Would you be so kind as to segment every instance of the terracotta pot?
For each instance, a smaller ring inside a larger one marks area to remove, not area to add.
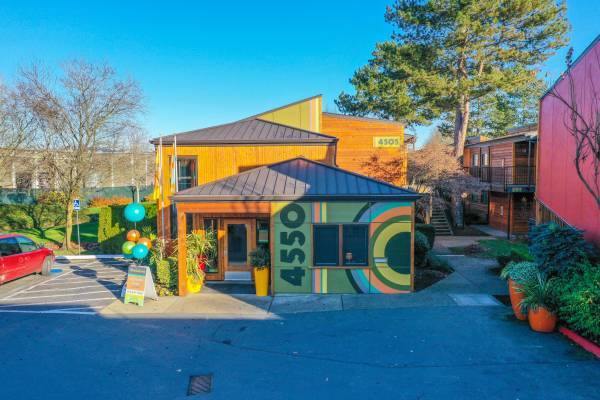
[[[539,332],[549,333],[555,330],[557,320],[557,316],[552,312],[543,307],[539,307],[535,310],[531,309],[528,313],[529,323],[532,330]]]
[[[516,289],[521,287],[520,285],[511,279],[508,279],[509,294],[513,311],[516,318],[520,320],[527,320],[527,315],[521,312],[520,302],[524,299],[524,294]]]

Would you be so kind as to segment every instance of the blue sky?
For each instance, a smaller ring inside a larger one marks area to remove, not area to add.
[[[111,64],[120,74],[133,76],[144,90],[147,106],[144,125],[150,136],[188,130],[235,120],[264,110],[319,93],[324,94],[324,109],[336,112],[334,100],[342,90],[352,91],[348,81],[354,71],[368,60],[376,42],[388,39],[392,28],[383,21],[384,8],[392,0],[344,1],[209,1],[121,1],[71,2],[54,0],[50,2],[4,0],[0,6],[0,78],[11,83],[19,66],[39,61],[53,67],[64,61],[78,58]],[[572,26],[571,43],[577,55],[599,34],[600,2],[593,0],[568,0],[568,15]],[[551,81],[563,70],[565,49],[549,60],[543,68]],[[425,140],[432,127],[417,128],[419,143]]]

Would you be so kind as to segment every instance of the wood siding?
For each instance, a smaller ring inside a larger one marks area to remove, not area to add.
[[[407,148],[404,144],[404,128],[402,124],[396,122],[355,118],[336,114],[322,113],[322,133],[334,136],[338,138],[336,163],[339,167],[351,171],[362,174],[366,174],[363,164],[373,155],[378,155],[384,161],[396,158],[402,158],[404,165],[404,172],[403,177],[394,183],[400,186],[406,185]],[[401,148],[374,148],[373,139],[380,136],[393,136],[400,137]]]
[[[490,192],[489,221],[489,225],[494,228],[508,233],[508,220],[510,216],[511,225],[510,228],[511,234],[520,234],[527,233],[529,227],[528,220],[533,217],[534,203],[533,194],[512,194],[506,193]],[[512,195],[512,201],[509,200]],[[511,208],[509,211],[509,202]]]
[[[321,145],[295,145],[283,146],[279,145],[227,146],[177,146],[178,157],[196,157],[197,163],[197,179],[196,186],[237,174],[244,171],[261,166],[291,159],[300,156],[327,164],[334,165],[335,159],[335,145],[325,144]],[[171,174],[170,161],[173,154],[172,146],[163,147],[162,185],[164,202],[159,201],[157,220],[158,232],[162,233],[162,215],[164,211],[165,230],[166,236],[170,237],[170,197],[174,191],[171,186]]]
[[[502,143],[494,146],[490,146],[490,166],[494,167],[513,166],[513,143]]]

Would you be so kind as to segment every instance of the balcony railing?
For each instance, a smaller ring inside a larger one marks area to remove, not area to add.
[[[476,166],[467,168],[469,174],[474,177],[478,178],[483,182],[489,183],[495,187],[501,186],[504,190],[516,187],[525,187],[526,190],[532,190],[535,185],[535,166],[514,166],[500,167]]]

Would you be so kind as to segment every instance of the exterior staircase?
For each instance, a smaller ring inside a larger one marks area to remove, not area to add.
[[[439,236],[448,236],[453,235],[453,231],[444,211],[441,207],[434,205],[432,209],[431,223],[434,227],[436,235]]]

